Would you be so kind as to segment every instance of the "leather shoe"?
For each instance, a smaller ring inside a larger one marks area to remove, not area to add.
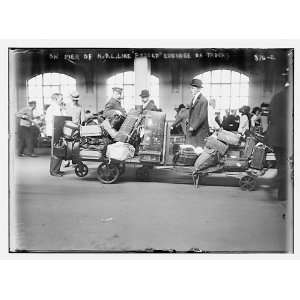
[[[58,172],[56,173],[50,173],[51,176],[61,177],[64,175],[62,173]]]

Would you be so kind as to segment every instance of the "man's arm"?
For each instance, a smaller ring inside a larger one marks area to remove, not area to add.
[[[179,115],[178,113],[175,119],[175,121],[172,125],[172,127],[176,127],[177,125],[183,121],[183,115],[179,113]]]
[[[27,119],[31,120],[31,115],[29,113],[27,108],[26,107],[22,108],[18,113],[17,111],[16,116],[19,118],[25,119],[29,120]]]
[[[109,110],[114,109],[114,105],[110,99],[105,105],[105,109],[106,111]]]

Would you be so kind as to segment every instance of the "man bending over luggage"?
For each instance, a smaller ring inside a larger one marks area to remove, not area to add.
[[[112,90],[113,90],[113,94],[110,100],[106,103],[104,111],[104,114],[103,114],[105,118],[110,117],[111,117],[111,112],[117,110],[119,111],[126,116],[126,111],[122,106],[121,104],[122,94],[123,89],[118,87],[113,87]]]

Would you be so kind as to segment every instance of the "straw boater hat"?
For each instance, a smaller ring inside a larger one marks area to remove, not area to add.
[[[71,96],[72,100],[77,101],[78,101],[80,96],[78,92],[76,91],[75,91],[71,93]]]
[[[122,93],[123,89],[120,87],[113,87],[112,90],[117,92]]]

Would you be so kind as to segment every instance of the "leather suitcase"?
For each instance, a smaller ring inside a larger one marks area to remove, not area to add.
[[[223,165],[224,171],[230,171],[235,172],[244,171],[248,169],[249,168],[249,164],[248,159],[225,159]]]
[[[176,154],[174,157],[174,164],[176,165],[193,166],[195,163],[198,157],[196,154],[178,154],[178,157]]]
[[[114,139],[117,141],[124,142],[128,142],[130,138],[132,132],[139,118],[139,116],[135,115],[128,115],[121,126]]]
[[[144,123],[143,124],[144,132],[144,136],[141,144],[142,150],[158,151],[163,152],[164,133],[166,117],[166,113],[151,111],[147,111],[145,115]]]
[[[70,139],[74,133],[79,127],[79,126],[71,121],[65,121],[63,129],[63,133],[64,137],[68,138]]]
[[[245,147],[243,153],[243,157],[248,158],[250,158],[253,152],[254,148],[256,144],[256,139],[253,137],[247,137]]]
[[[139,151],[138,157],[139,156],[141,164],[142,163],[160,163],[161,157],[161,152],[159,151]]]
[[[239,159],[241,156],[241,151],[239,150],[231,150],[229,149],[226,154],[226,157],[230,159]]]
[[[262,144],[259,144],[254,147],[254,148],[250,165],[251,167],[252,168],[260,170],[263,169],[265,163],[266,155],[266,146]]]

